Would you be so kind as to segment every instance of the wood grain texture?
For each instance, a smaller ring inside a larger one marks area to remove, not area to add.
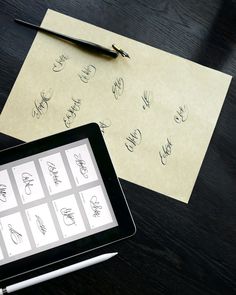
[[[236,120],[236,83],[233,79],[218,122],[188,206],[184,204],[123,180],[122,185],[138,228],[137,235],[130,239],[86,255],[85,258],[108,251],[119,251],[119,256],[105,263],[21,291],[16,294],[23,295],[32,294],[36,295],[95,294],[123,294],[208,295],[236,295]],[[50,8],[172,53],[232,75],[236,75],[236,0],[148,0],[144,1],[86,0],[49,1],[37,0],[0,0],[0,110],[2,109],[35,36],[35,32],[20,26],[13,22],[13,17],[29,20],[37,24],[41,22],[47,8]],[[0,140],[0,149],[18,144],[20,142],[2,134]]]

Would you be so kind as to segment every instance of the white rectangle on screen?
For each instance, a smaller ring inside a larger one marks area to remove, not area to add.
[[[51,195],[64,191],[71,189],[71,186],[67,172],[60,152],[58,152],[58,153],[50,155],[46,157],[40,158],[39,161],[44,177],[50,196]]]
[[[113,221],[104,194],[101,186],[100,185],[80,192],[80,196],[87,216],[89,221],[90,226],[92,229],[95,228],[105,225],[112,222]]]
[[[3,170],[1,171],[0,172],[0,212],[13,208],[17,206],[17,202],[15,196],[12,186],[7,170]]]
[[[40,199],[44,197],[44,193],[41,184],[35,165],[33,161],[32,161],[13,167],[12,169],[17,185],[23,204],[24,204]]]
[[[0,230],[2,234],[8,254],[10,257],[27,251],[31,250],[31,247],[23,221],[21,214],[18,212],[13,214],[5,216],[0,219]]]
[[[81,233],[85,231],[85,226],[79,209],[74,195],[70,195],[53,201],[53,205],[62,231],[64,238],[67,238]]]
[[[79,146],[66,150],[66,154],[75,182],[77,186],[80,186],[89,183],[98,179],[94,165],[90,154],[86,144],[84,144]]]
[[[52,217],[49,208],[47,204],[43,204],[26,210],[26,214],[32,233],[37,248],[38,247],[39,247],[58,241],[58,237],[56,229],[54,225]]]

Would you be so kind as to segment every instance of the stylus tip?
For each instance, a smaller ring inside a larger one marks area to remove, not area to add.
[[[114,253],[110,253],[111,257],[115,256],[119,253],[117,252],[112,252]]]

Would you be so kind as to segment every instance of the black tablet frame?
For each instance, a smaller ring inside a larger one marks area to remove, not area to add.
[[[97,164],[118,223],[118,226],[65,244],[9,263],[0,267],[0,285],[5,284],[10,279],[11,283],[16,277],[25,273],[69,258],[75,255],[79,255],[83,253],[123,239],[131,236],[135,234],[136,228],[125,197],[118,178],[116,174],[110,157],[101,132],[99,126],[95,123],[91,123],[86,125],[75,128],[34,141],[22,144],[12,148],[4,150],[0,152],[0,166],[30,156],[84,139],[88,139],[94,154]]]

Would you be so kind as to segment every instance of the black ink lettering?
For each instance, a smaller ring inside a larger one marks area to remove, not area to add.
[[[6,189],[7,191],[7,186],[3,184],[0,184],[0,201],[2,202],[6,202],[7,200],[7,192]]]
[[[107,119],[103,121],[99,121],[99,126],[102,133],[103,134],[105,134],[105,129],[111,126],[112,123],[111,122],[109,119]]]
[[[31,189],[33,185],[34,179],[33,179],[31,174],[26,172],[22,173],[22,180],[25,185],[25,192],[27,195],[31,195],[32,192]]]
[[[66,114],[63,119],[64,123],[67,128],[70,128],[76,117],[78,112],[80,109],[81,105],[81,101],[80,99],[76,99],[72,98],[73,103],[69,109],[68,109]]]
[[[172,149],[172,145],[171,141],[167,138],[167,144],[163,145],[162,146],[161,151],[159,151],[159,153],[160,159],[162,164],[165,165],[167,164],[167,158],[170,154],[171,156]]]
[[[121,78],[117,78],[115,82],[113,84],[112,88],[112,92],[115,98],[116,99],[117,99],[123,94],[124,90],[124,82],[123,78],[119,77]]]
[[[174,121],[179,124],[186,121],[188,118],[188,109],[186,105],[182,105],[184,106],[179,106],[179,109],[175,112],[178,114],[174,116]]]
[[[52,98],[53,93],[54,92],[50,89],[47,93],[43,91],[40,94],[40,100],[36,99],[34,102],[34,106],[32,110],[32,117],[35,118],[40,119],[42,115],[43,115],[47,112],[48,108],[48,103],[51,98]]]
[[[99,204],[101,203],[97,200],[97,196],[93,196],[90,200],[90,205],[93,212],[93,217],[100,217],[102,208],[103,207]]]
[[[151,91],[147,91],[145,90],[143,95],[142,98],[143,104],[143,108],[145,111],[148,107],[149,109],[151,104],[153,94],[152,93]]]
[[[135,129],[134,131],[130,133],[128,137],[126,137],[126,140],[125,145],[127,149],[131,152],[135,151],[134,150],[134,146],[135,148],[136,146],[141,144],[142,140],[142,134],[140,130],[139,129]]]
[[[56,59],[54,64],[53,65],[52,70],[55,72],[59,72],[63,70],[65,66],[66,62],[69,58],[69,57],[63,54],[61,55],[60,55],[58,59]]]
[[[35,215],[36,219],[36,224],[40,232],[44,235],[46,234],[47,230],[47,229],[41,217],[37,215]]]
[[[80,171],[80,172],[83,176],[84,178],[88,178],[88,170],[86,166],[86,162],[82,159],[80,154],[76,155],[78,154],[74,154],[75,161],[77,166],[79,167]]]
[[[93,65],[88,65],[88,66],[83,68],[80,74],[78,74],[78,75],[80,79],[83,83],[88,83],[90,79],[94,77],[96,72],[96,67]]]
[[[51,162],[47,161],[48,169],[51,176],[53,177],[53,182],[54,180],[55,185],[58,185],[63,181],[59,180],[59,175],[58,175],[59,173],[57,169],[55,164]]]
[[[8,226],[10,234],[11,239],[13,243],[17,245],[23,241],[22,236],[22,234],[21,234],[14,229],[11,224],[8,224]]]
[[[69,226],[77,224],[75,222],[75,220],[74,214],[71,208],[62,208],[60,211],[63,217],[63,221],[65,225]]]

